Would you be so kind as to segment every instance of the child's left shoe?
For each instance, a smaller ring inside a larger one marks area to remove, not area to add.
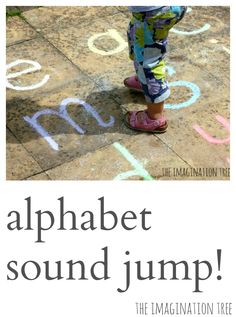
[[[144,132],[155,133],[162,133],[166,132],[168,125],[166,118],[164,116],[159,119],[154,120],[149,118],[147,112],[148,111],[130,111],[132,112],[127,112],[125,115],[124,121],[127,127],[131,129]]]
[[[142,86],[139,81],[136,75],[134,75],[129,77],[124,80],[124,85],[128,88],[138,92],[143,92]]]

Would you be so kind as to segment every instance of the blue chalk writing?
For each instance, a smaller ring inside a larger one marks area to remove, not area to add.
[[[191,82],[185,81],[179,80],[181,81],[176,81],[169,83],[170,88],[171,87],[174,87],[179,86],[186,87],[192,91],[192,95],[188,100],[177,104],[173,104],[167,103],[165,105],[165,109],[178,109],[190,106],[191,105],[197,101],[201,94],[199,87],[195,84]],[[175,69],[171,66],[166,66],[166,69],[170,76],[174,75],[176,73]]]
[[[178,109],[190,106],[191,105],[197,101],[201,94],[199,87],[195,84],[187,81],[181,81],[183,80],[179,81],[172,82],[168,85],[171,87],[179,86],[186,87],[191,90],[192,90],[192,96],[186,101],[176,104],[170,104],[166,103],[165,105],[165,109]]]
[[[191,31],[182,31],[175,28],[172,28],[170,31],[176,34],[181,35],[188,35],[186,36],[196,35],[200,33],[202,33],[210,29],[211,25],[207,23],[202,27]],[[192,8],[188,7],[187,12],[188,13],[192,12]]]
[[[72,103],[81,105],[89,114],[93,116],[100,126],[104,127],[104,128],[113,126],[115,121],[114,117],[110,116],[109,122],[104,122],[101,117],[93,107],[84,101],[80,99],[76,98],[65,98],[61,103],[59,107],[59,111],[50,109],[44,109],[37,112],[31,117],[25,116],[22,118],[44,138],[53,150],[58,151],[59,149],[58,143],[53,140],[52,136],[46,131],[38,121],[38,118],[43,115],[54,115],[59,117],[63,119],[76,130],[79,134],[84,134],[85,132],[69,115],[67,111],[67,106]]]

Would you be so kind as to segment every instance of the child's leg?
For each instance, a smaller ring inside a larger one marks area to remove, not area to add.
[[[153,28],[153,39],[154,39],[158,49],[161,51],[159,55],[157,51],[156,59],[151,56],[152,60],[150,65],[150,59],[148,55],[147,59],[144,58],[143,64],[148,70],[150,67],[150,72],[153,76],[153,79],[163,87],[163,83],[168,86],[166,79],[165,63],[163,59],[166,53],[167,38],[170,29],[177,23],[182,19],[186,11],[186,7],[175,6],[177,7],[172,7],[166,12],[164,12],[158,16],[149,17],[148,24],[151,29]],[[164,100],[168,98],[168,94],[170,94],[169,87],[167,91],[162,93],[161,98],[157,98],[153,103],[147,103],[147,113],[151,119],[157,119],[161,118],[164,109]],[[163,101],[155,102],[159,99]],[[146,53],[144,49],[144,57]],[[152,80],[152,76],[148,76]],[[151,80],[149,80],[149,85],[150,83]]]
[[[134,22],[134,18],[132,15],[132,17],[129,24],[127,34],[128,43],[129,51],[129,58],[133,61],[135,60],[134,51],[134,45],[135,37],[134,39],[135,33]]]
[[[131,27],[129,31],[130,57],[134,60],[135,68],[141,88],[144,93],[147,104],[147,110],[146,112],[150,119],[156,120],[163,118],[164,101],[169,97],[170,92],[166,78],[165,64],[163,59],[166,53],[167,38],[169,30],[182,18],[186,9],[185,7],[165,7],[159,10],[143,13],[134,14],[134,18],[131,22]],[[144,117],[138,112],[136,122],[141,124],[140,120]]]
[[[150,118],[154,120],[156,120],[162,118],[164,109],[164,101],[163,101],[159,103],[148,104],[147,102],[147,113],[149,117]]]
[[[148,12],[145,13],[145,17],[143,19],[143,23],[139,26],[144,29],[143,33],[136,35],[136,44],[143,41],[143,46],[141,49],[141,57],[140,54],[140,47],[134,45],[134,53],[136,50],[139,54],[138,59],[139,64],[137,68],[137,74],[143,89],[147,103],[153,104],[162,102],[169,97],[170,93],[166,76],[166,70],[164,58],[166,54],[167,48],[166,50],[169,30],[181,19],[186,8],[177,6],[179,7],[165,7],[160,10]],[[136,54],[135,59],[136,59],[138,54]]]

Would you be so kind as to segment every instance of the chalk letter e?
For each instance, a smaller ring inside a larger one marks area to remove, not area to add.
[[[37,62],[29,60],[17,60],[5,66],[7,71],[9,69],[20,64],[29,64],[33,66],[33,67],[28,68],[23,70],[23,71],[18,72],[9,74],[6,76],[6,87],[12,89],[20,91],[24,91],[31,90],[39,88],[45,84],[49,79],[50,77],[49,75],[45,75],[41,82],[34,84],[30,86],[16,86],[11,84],[8,80],[14,78],[21,76],[21,75],[31,73],[37,71],[41,69],[41,65]]]

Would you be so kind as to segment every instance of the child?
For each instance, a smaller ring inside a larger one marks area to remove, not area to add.
[[[148,6],[144,7],[128,7],[132,14],[132,18],[129,27],[128,32],[129,54],[134,63],[134,67],[136,72],[136,76],[132,76],[124,80],[125,87],[144,93],[147,104],[147,109],[143,111],[136,111],[128,112],[125,116],[125,122],[128,127],[135,130],[156,133],[162,133],[166,131],[168,124],[163,114],[164,106],[164,102],[170,95],[170,90],[166,78],[164,57],[166,53],[166,49],[168,33],[171,28],[182,19],[186,11],[187,7],[181,6]]]

